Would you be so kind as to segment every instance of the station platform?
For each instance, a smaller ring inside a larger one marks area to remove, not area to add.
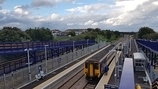
[[[52,87],[51,84],[57,81],[57,80],[65,75],[76,68],[77,67],[81,65],[89,58],[93,56],[99,52],[105,49],[109,46],[111,46],[109,45],[107,46],[106,46],[98,51],[94,53],[87,57],[79,59],[78,60],[78,61],[74,61],[75,62],[70,65],[72,66],[67,66],[66,69],[61,69],[60,72],[58,71],[60,73],[56,74],[58,73],[54,74],[53,73],[50,75],[46,76],[46,78],[44,80],[36,81],[26,86],[19,88],[20,89],[41,89],[46,88],[50,87],[48,88]],[[79,62],[78,62],[79,60],[81,61]]]
[[[111,75],[113,72],[115,65],[115,57],[109,66],[110,69],[109,70],[107,75],[103,75],[96,87],[95,89],[104,89],[104,86],[106,83],[107,85],[110,79],[110,77],[115,77]],[[122,52],[120,52],[122,51],[118,52],[116,60],[117,63],[118,59],[120,56]]]

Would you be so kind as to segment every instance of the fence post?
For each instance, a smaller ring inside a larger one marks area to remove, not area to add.
[[[12,76],[12,88],[14,89],[14,76],[13,71],[11,72]]]
[[[4,89],[6,89],[6,81],[5,74],[3,74],[4,85]]]

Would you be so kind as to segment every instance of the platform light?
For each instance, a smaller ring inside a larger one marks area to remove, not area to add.
[[[31,62],[30,64],[29,54],[29,51],[33,49],[30,48],[26,49],[28,48],[24,49],[24,51],[27,51],[27,55],[28,63],[25,64],[28,64],[29,78],[29,81],[31,81],[31,75],[30,66]]]

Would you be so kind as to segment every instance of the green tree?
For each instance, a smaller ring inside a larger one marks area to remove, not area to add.
[[[94,30],[93,28],[87,28],[87,31],[90,32]]]
[[[107,30],[106,33],[106,38],[109,39],[112,37],[112,32],[109,30]]]
[[[120,36],[120,32],[118,31],[114,31],[115,38],[118,38]]]
[[[31,40],[30,36],[28,35],[23,31],[20,31],[22,30],[16,27],[11,28],[13,27],[4,27],[0,32],[0,41],[3,42],[21,42]]]
[[[151,28],[147,27],[141,27],[138,32],[138,38],[142,39],[143,37],[143,35],[154,33],[156,32]]]
[[[96,28],[94,29],[96,32],[100,32],[102,30],[100,28]]]
[[[50,30],[50,29],[42,27],[43,28],[37,28],[31,29],[33,28],[28,29],[25,31],[32,39],[32,41],[49,41],[53,40],[53,36]]]
[[[75,32],[74,31],[70,31],[68,34],[68,35],[75,36],[76,36]]]
[[[142,36],[143,38],[148,39],[157,40],[158,38],[158,33],[150,33],[152,34],[147,34]]]

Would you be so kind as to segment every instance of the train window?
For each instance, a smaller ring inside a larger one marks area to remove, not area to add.
[[[98,69],[98,63],[94,63],[94,69]]]
[[[135,61],[138,62],[138,60]]]
[[[85,63],[85,68],[88,68],[88,63]]]

